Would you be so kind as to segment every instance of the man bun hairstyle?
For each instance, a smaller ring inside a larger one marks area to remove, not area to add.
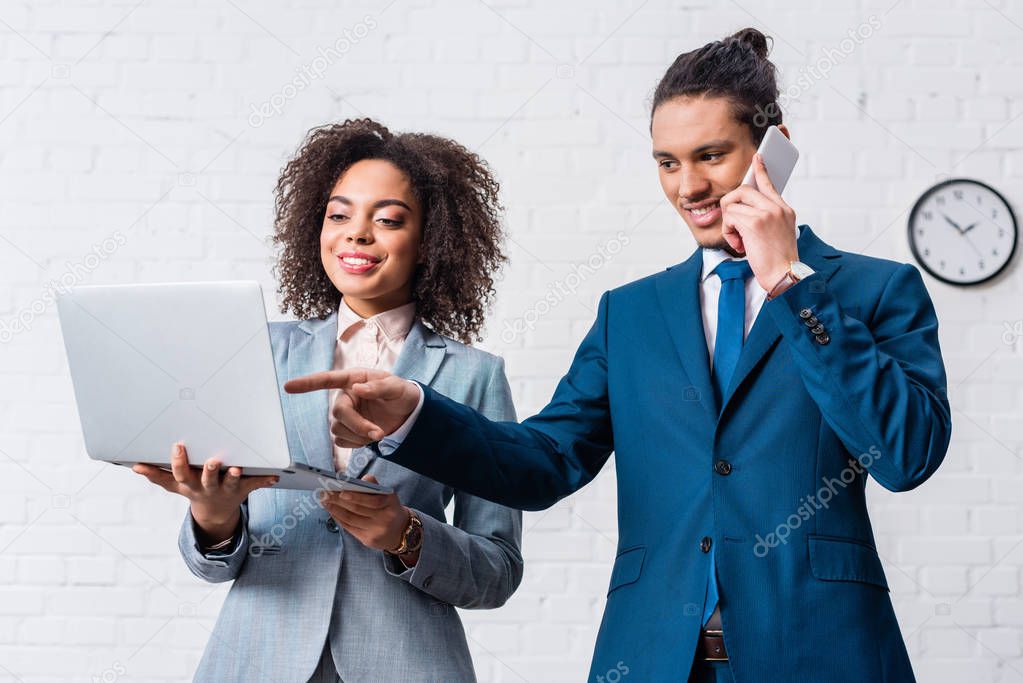
[[[731,102],[734,115],[737,121],[748,126],[754,145],[759,145],[768,126],[782,124],[782,113],[777,101],[779,95],[775,66],[768,58],[771,44],[770,39],[757,29],[748,26],[721,40],[711,42],[697,49],[679,55],[668,69],[655,89],[651,109],[651,118],[659,105],[676,97],[727,97]]]

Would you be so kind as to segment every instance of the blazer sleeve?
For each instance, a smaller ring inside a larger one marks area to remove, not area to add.
[[[523,573],[523,561],[521,555],[521,512],[455,490],[453,524],[447,524],[426,514],[418,515],[423,523],[423,545],[415,568],[407,569],[397,557],[383,553],[385,570],[390,574],[405,580],[435,598],[463,609],[490,609],[502,606],[519,586]],[[497,360],[478,408],[483,415],[496,420],[515,420],[515,412],[502,358]]]
[[[609,410],[607,360],[607,323],[608,295],[606,291],[600,299],[597,318],[578,348],[568,372],[561,380],[550,403],[538,414],[520,424],[512,421],[495,421],[424,386],[424,402],[417,420],[400,446],[386,457],[394,462],[465,492],[521,510],[538,510],[546,508],[590,482],[608,459],[613,448],[613,436]]]
[[[228,551],[218,550],[203,553],[198,542],[198,531],[190,510],[186,510],[185,518],[181,527],[178,542],[179,550],[186,565],[193,574],[199,578],[212,583],[219,583],[236,579],[240,573],[247,557],[250,537],[247,529],[248,515],[248,507],[246,502],[241,505],[241,519],[238,531]]]
[[[819,407],[827,423],[864,468],[886,489],[905,492],[921,484],[938,468],[946,453],[951,435],[951,420],[944,367],[939,346],[937,316],[918,270],[905,263],[895,270],[885,285],[868,324],[844,314],[837,300],[820,274],[813,274],[764,305],[781,331],[799,369],[803,383]],[[819,343],[799,315],[805,308],[825,326],[828,344]]]

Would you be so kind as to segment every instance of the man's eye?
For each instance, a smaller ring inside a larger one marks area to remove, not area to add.
[[[670,160],[664,160],[660,162],[659,161],[659,166],[663,168],[669,168],[673,167],[673,165],[677,164],[677,162]]]
[[[705,160],[714,160],[724,155],[721,153],[705,153],[702,158]]]

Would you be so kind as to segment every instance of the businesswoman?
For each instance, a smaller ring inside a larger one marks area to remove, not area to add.
[[[333,394],[282,394],[291,455],[319,468],[331,468],[393,488],[393,495],[320,493],[275,489],[273,477],[242,478],[239,467],[220,473],[217,461],[189,468],[183,444],[174,444],[172,473],[140,464],[134,469],[158,485],[191,500],[178,544],[192,573],[209,582],[234,580],[196,673],[196,681],[475,681],[463,628],[454,607],[487,609],[501,606],[517,588],[522,574],[520,513],[462,493],[379,458],[372,446],[350,449],[335,445],[333,434],[344,433],[332,417]],[[276,188],[275,240],[281,311],[293,313],[299,321],[270,324],[278,380],[349,366],[376,367],[419,381],[498,420],[516,419],[501,359],[466,345],[478,337],[493,289],[492,274],[501,262],[498,186],[482,159],[451,140],[427,134],[395,134],[372,120],[360,119],[314,129],[282,172]],[[453,523],[445,523],[445,507],[454,498]]]

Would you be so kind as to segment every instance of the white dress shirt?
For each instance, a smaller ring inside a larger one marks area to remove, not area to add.
[[[703,266],[701,275],[700,302],[705,336],[712,371],[714,353],[721,279],[713,274],[714,269],[722,262],[728,260],[743,261],[747,257],[733,257],[722,249],[703,248],[702,252]],[[746,339],[766,299],[768,292],[760,285],[754,275],[745,281],[745,299],[746,303],[743,339]],[[797,241],[800,233],[797,225],[795,230]]]

